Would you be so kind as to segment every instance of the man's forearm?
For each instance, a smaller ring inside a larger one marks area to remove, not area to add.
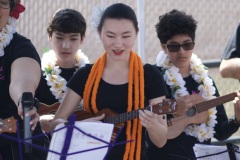
[[[229,78],[240,79],[240,58],[235,58],[227,60],[222,60],[220,67],[220,72],[221,76],[225,78]]]

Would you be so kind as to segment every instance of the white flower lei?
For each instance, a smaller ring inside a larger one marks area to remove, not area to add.
[[[185,83],[186,83],[179,72],[179,68],[178,68],[171,63],[167,54],[166,54],[162,51],[161,50],[156,59],[157,66],[162,67],[164,72],[164,79],[166,83],[170,86],[174,98],[181,97],[189,94],[186,88],[185,87]],[[199,85],[198,87],[199,93],[204,99],[205,100],[209,100],[215,98],[214,93],[215,95],[215,87],[213,87],[213,83],[212,79],[208,77],[208,72],[205,68],[200,59],[194,54],[193,53],[190,62],[190,69],[191,69],[190,73],[193,78]],[[217,112],[216,107],[215,107],[208,110],[209,116],[208,121],[199,125],[189,125],[189,126],[185,128],[185,133],[188,135],[195,137],[201,142],[208,139],[212,138],[215,132],[214,129],[215,124],[217,124],[216,118],[216,114]]]
[[[64,96],[67,88],[66,86],[67,82],[64,78],[60,76],[61,70],[58,65],[57,67],[56,64],[57,59],[54,51],[52,50],[51,50],[46,53],[43,54],[41,65],[42,65],[42,69],[44,72],[44,76],[46,76],[47,84],[49,87],[50,85],[50,90],[55,97],[55,98],[59,100],[59,102],[62,102]],[[78,50],[78,51],[75,58],[76,62],[75,66],[79,68],[85,66],[85,64],[89,63],[88,57],[83,53],[82,54],[81,50]]]
[[[13,37],[13,35],[16,31],[16,19],[15,19],[11,17],[9,17],[8,20],[7,24],[3,27],[0,33],[0,57],[4,55],[4,48],[9,44]]]

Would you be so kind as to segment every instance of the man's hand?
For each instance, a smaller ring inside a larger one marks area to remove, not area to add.
[[[234,103],[234,107],[235,117],[238,122],[240,122],[240,95],[239,91],[236,91],[238,97],[235,98],[233,102]]]
[[[177,116],[181,116],[186,115],[186,114],[189,109],[190,108],[196,104],[201,102],[204,101],[202,97],[203,96],[201,96],[198,94],[191,94],[193,95],[189,95],[177,98],[178,106],[177,112],[173,115]]]

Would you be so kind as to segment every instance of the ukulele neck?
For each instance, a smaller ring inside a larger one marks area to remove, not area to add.
[[[105,123],[118,124],[128,121],[129,120],[131,120],[139,117],[139,113],[138,110],[133,110],[133,111],[120,114],[107,117],[103,119],[104,124]]]
[[[103,121],[104,122],[106,123],[117,124],[129,121],[130,120],[132,120],[136,118],[139,118],[139,111],[140,110],[148,110],[156,114],[160,115],[164,114],[168,114],[176,112],[176,111],[178,104],[176,100],[167,100],[169,101],[164,101],[160,103],[154,104],[156,105],[150,105],[144,108],[142,108],[138,110],[135,110],[128,112],[120,114],[107,117],[104,118]]]

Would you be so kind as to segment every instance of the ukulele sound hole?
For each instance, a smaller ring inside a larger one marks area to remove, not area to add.
[[[186,115],[189,117],[193,117],[196,113],[196,108],[195,107],[191,107],[187,112]]]

